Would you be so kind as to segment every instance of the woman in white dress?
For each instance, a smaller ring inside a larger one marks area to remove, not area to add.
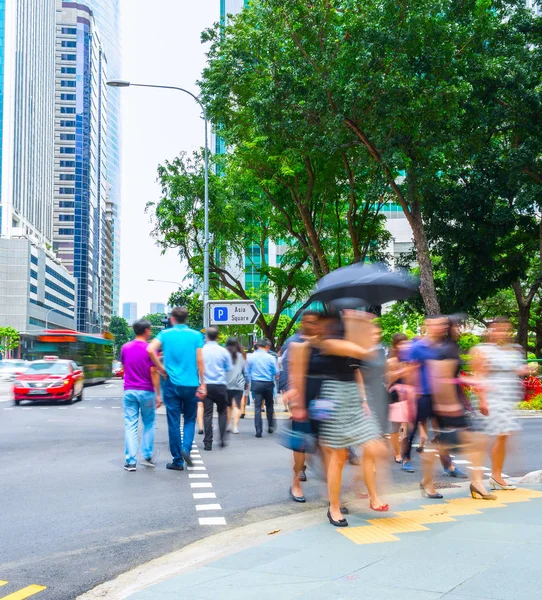
[[[489,328],[488,343],[477,345],[472,352],[474,377],[483,381],[478,389],[479,409],[483,416],[482,431],[494,440],[491,452],[492,472],[489,482],[493,490],[515,490],[516,486],[508,484],[503,480],[502,472],[506,454],[508,438],[511,434],[521,429],[514,413],[515,406],[523,398],[523,389],[520,377],[529,373],[530,369],[525,363],[520,347],[512,342],[513,329],[509,320],[504,317],[499,317],[492,322]]]

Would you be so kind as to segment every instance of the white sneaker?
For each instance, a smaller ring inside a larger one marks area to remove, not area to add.
[[[232,429],[230,425],[228,425],[226,431],[228,432],[232,432]]]
[[[239,431],[237,427],[233,428],[233,434],[239,434]]]

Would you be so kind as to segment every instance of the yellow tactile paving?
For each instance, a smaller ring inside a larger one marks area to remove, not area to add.
[[[0,597],[0,600],[25,600],[38,593],[47,589],[46,587],[37,585],[31,585],[5,596]]]
[[[523,488],[512,491],[502,491],[496,492],[497,500],[490,501],[478,500],[471,498],[456,498],[448,500],[441,504],[427,504],[416,510],[399,511],[392,517],[367,520],[368,525],[338,530],[338,532],[356,544],[370,544],[397,541],[401,539],[394,534],[429,530],[423,525],[435,523],[453,522],[457,516],[481,514],[485,509],[500,508],[506,508],[507,504],[519,502],[527,502],[535,498],[542,498],[542,492]]]
[[[506,505],[499,500],[485,500],[469,498],[457,498],[445,501],[453,506],[457,506],[462,508],[482,511],[488,509],[504,508]]]
[[[400,517],[408,518],[416,521],[421,524],[441,523],[454,521],[455,519],[441,511],[442,512],[435,512],[425,509],[417,509],[419,510],[401,511],[397,513]]]
[[[416,520],[398,516],[400,517],[385,518],[368,520],[367,522],[371,525],[387,532],[391,534],[404,533],[427,530],[428,528],[423,526]]]
[[[441,514],[446,515],[452,517],[458,516],[478,514],[482,514],[483,511],[472,508],[466,506],[462,506],[457,504],[453,505],[449,503],[444,504],[436,505],[435,504],[429,505],[423,505],[422,507],[430,512],[430,514],[434,514],[436,515]]]

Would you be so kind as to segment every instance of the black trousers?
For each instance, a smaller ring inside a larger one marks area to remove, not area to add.
[[[212,447],[213,439],[213,415],[214,403],[217,407],[219,428],[221,441],[225,442],[227,419],[227,403],[228,401],[226,385],[214,384],[207,384],[207,397],[203,400],[204,408],[204,446],[208,448]]]
[[[274,411],[274,381],[252,381],[251,386],[252,394],[254,399],[255,421],[255,427],[257,435],[262,433],[262,401],[265,401],[266,413],[268,423],[268,427],[271,431],[275,428]]]

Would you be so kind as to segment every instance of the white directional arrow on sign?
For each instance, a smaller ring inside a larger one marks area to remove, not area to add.
[[[225,300],[223,301],[214,301],[208,302],[209,322],[212,325],[248,325],[255,324],[258,319],[260,312],[253,301],[249,300]]]

